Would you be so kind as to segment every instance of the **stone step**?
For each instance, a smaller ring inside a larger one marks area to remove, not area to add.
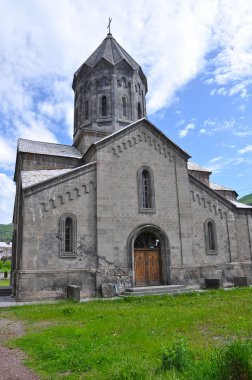
[[[128,288],[123,292],[120,294],[123,296],[134,296],[151,295],[172,294],[186,292],[196,290],[192,287],[188,287],[183,285],[167,285],[165,286],[159,286],[139,287]]]
[[[0,297],[4,297],[9,296],[12,294],[12,287],[8,286],[9,287],[0,287]]]

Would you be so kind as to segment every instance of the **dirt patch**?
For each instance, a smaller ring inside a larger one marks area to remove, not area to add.
[[[23,362],[25,358],[25,354],[21,350],[17,349],[10,349],[4,346],[5,342],[12,338],[18,337],[23,335],[25,330],[23,325],[19,322],[13,321],[6,319],[0,319],[0,362],[1,380],[38,380],[39,378],[36,374],[29,369],[24,366]]]

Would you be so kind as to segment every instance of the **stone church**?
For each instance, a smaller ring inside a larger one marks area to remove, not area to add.
[[[75,73],[72,86],[74,93],[74,126],[72,146],[21,139],[18,142],[15,174],[16,190],[14,221],[12,276],[13,295],[19,300],[66,298],[66,287],[71,284],[80,286],[81,297],[93,297],[102,295],[102,290],[111,287],[116,295],[128,289],[173,285],[192,285],[201,287],[210,279],[217,280],[225,286],[234,284],[237,278],[245,278],[250,283],[252,276],[252,207],[237,202],[237,192],[209,181],[211,172],[190,161],[190,156],[147,119],[146,103],[147,79],[140,66],[118,43],[110,32],[100,45]]]

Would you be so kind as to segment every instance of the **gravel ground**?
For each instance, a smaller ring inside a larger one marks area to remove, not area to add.
[[[0,380],[39,380],[39,377],[33,372],[29,369],[24,366],[23,361],[25,358],[25,354],[21,350],[15,349],[10,349],[4,346],[6,341],[14,337],[22,336],[24,333],[24,328],[21,323],[12,321],[7,319],[0,319]]]

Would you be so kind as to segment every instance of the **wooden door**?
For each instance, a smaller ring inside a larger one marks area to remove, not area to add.
[[[153,250],[147,249],[136,249],[134,252],[135,283],[137,286],[159,285],[161,280],[160,273],[160,251],[157,249]]]

